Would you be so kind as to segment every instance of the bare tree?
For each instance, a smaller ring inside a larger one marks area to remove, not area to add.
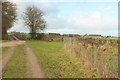
[[[25,15],[23,17],[24,20],[26,25],[29,29],[33,40],[34,38],[35,40],[36,34],[37,33],[38,33],[42,31],[46,28],[46,23],[43,17],[43,13],[42,10],[38,9],[39,8],[32,6],[28,6],[30,7],[27,7],[25,14],[24,12]]]

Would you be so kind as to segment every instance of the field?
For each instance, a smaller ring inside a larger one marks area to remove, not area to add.
[[[97,46],[92,47],[89,43],[86,43],[86,41],[82,42],[80,41],[79,43],[78,39],[71,39],[67,38],[62,42],[58,42],[52,41],[54,42],[46,41],[34,40],[30,40],[26,41],[26,43],[19,45],[15,46],[12,56],[7,65],[7,67],[3,76],[5,78],[24,78],[31,77],[32,75],[32,73],[30,73],[30,67],[28,67],[28,62],[27,55],[29,56],[30,51],[32,50],[32,52],[36,57],[38,64],[42,66],[41,68],[46,77],[51,78],[106,78],[104,77],[111,78],[118,77],[117,74],[118,63],[117,54],[117,46],[113,45],[115,47],[113,47],[110,45],[104,44],[104,46],[99,46],[99,48],[95,47]],[[7,51],[8,51],[10,47],[3,47],[2,50],[3,57],[5,57],[4,55],[6,54],[7,56]],[[29,47],[30,50],[27,52],[26,53],[26,49]],[[35,68],[35,66],[33,66],[33,71]],[[36,60],[32,61],[35,62],[35,61]],[[85,54],[82,54],[83,53]]]

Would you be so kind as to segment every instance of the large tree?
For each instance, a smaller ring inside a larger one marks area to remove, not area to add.
[[[41,10],[34,6],[31,6],[27,7],[25,14],[23,18],[27,27],[29,28],[32,38],[33,39],[37,38],[36,37],[36,34],[41,32],[42,31],[46,28],[46,23],[43,17],[43,13],[42,10]]]
[[[7,39],[7,30],[11,28],[13,25],[14,20],[15,22],[16,16],[16,5],[11,2],[5,1],[3,1],[2,4],[2,39]]]
[[[1,11],[0,16],[0,41],[2,38],[2,2],[0,0],[0,13]]]

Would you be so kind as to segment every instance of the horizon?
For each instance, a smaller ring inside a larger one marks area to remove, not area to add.
[[[118,36],[105,35],[97,34],[82,34],[72,33],[74,34],[70,33],[59,33],[55,32],[57,33],[53,32],[41,32],[44,34],[49,34],[50,33],[63,35],[75,35],[84,36],[84,35],[88,36],[92,36],[97,35],[95,36],[100,35],[102,37],[107,37],[107,36],[111,37],[115,37],[118,38]],[[28,32],[20,32],[12,31],[7,33],[13,33],[11,32],[15,33],[13,32],[17,33],[30,34],[30,32],[26,33]],[[36,34],[40,34],[42,33],[38,33]]]

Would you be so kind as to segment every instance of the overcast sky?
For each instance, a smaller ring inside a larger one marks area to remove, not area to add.
[[[23,12],[25,12],[26,7],[30,5],[33,5],[41,9],[44,13],[44,17],[47,23],[47,28],[44,32],[52,32],[62,33],[81,34],[96,34],[107,35],[118,36],[118,0],[68,0],[64,1],[64,0],[59,1],[55,0],[56,1],[50,0],[14,0],[10,0],[13,2],[17,4],[17,15],[18,15],[17,19],[18,19],[14,25],[9,31],[27,32],[29,32],[27,28],[25,26],[22,19]]]

